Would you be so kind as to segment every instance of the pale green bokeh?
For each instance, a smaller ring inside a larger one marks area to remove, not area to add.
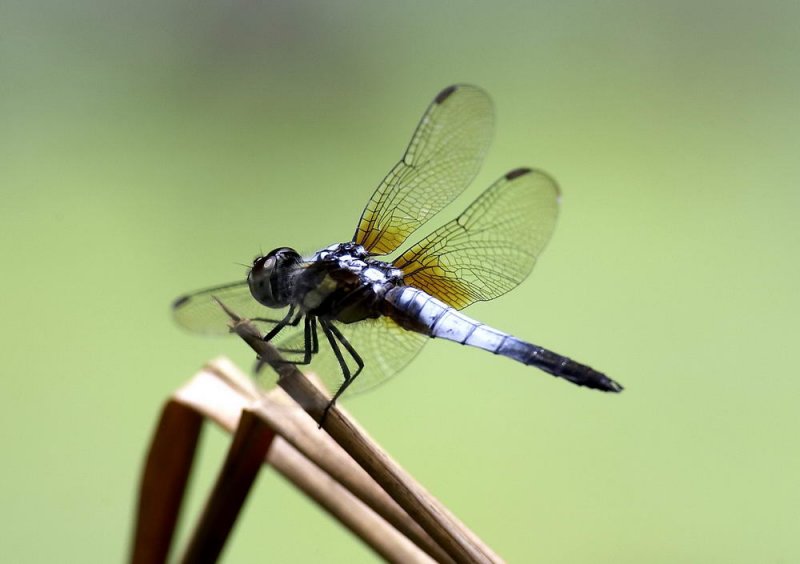
[[[181,292],[238,278],[256,252],[287,244],[306,249],[347,239],[371,190],[399,156],[423,108],[439,88],[454,82],[476,82],[492,94],[499,114],[496,141],[477,182],[447,215],[454,214],[504,171],[524,164],[544,168],[560,180],[565,203],[556,233],[530,280],[508,296],[469,311],[487,322],[604,370],[628,387],[618,398],[584,390],[491,355],[434,341],[404,374],[375,392],[345,403],[399,461],[510,562],[792,562],[800,560],[800,475],[797,348],[800,148],[798,4],[791,2],[599,2],[491,4],[253,3],[6,3],[0,12],[0,256],[3,262],[3,462],[0,472],[0,546],[8,562],[112,562],[125,558],[140,464],[161,403],[207,359],[223,352],[248,367],[252,357],[240,342],[189,337],[171,323],[167,305]],[[226,552],[226,561],[371,561],[372,553],[269,469],[261,476]],[[225,436],[207,432],[190,508],[196,511],[226,449]]]

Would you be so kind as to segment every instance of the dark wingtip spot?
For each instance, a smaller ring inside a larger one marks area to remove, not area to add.
[[[178,297],[173,303],[171,308],[176,309],[180,307],[190,300],[190,296],[186,295],[184,296]]]
[[[436,104],[441,104],[456,91],[457,87],[455,84],[444,89],[436,96],[435,101]]]
[[[513,170],[509,172],[505,175],[506,180],[512,180],[519,177],[532,172],[530,168],[521,167],[523,168],[518,168]]]

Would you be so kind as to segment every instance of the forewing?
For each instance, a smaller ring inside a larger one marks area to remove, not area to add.
[[[458,217],[440,228],[398,257],[393,264],[403,270],[405,282],[422,290],[456,308],[461,309],[475,302],[493,299],[514,288],[528,275],[553,232],[558,210],[559,191],[555,181],[543,172],[527,169],[516,169],[495,182]]]
[[[345,396],[360,393],[381,384],[405,367],[418,353],[429,338],[420,334],[404,330],[389,318],[382,317],[348,324],[334,322],[336,326],[362,358],[365,367],[347,390]],[[297,367],[305,372],[314,372],[325,384],[331,393],[335,392],[343,382],[342,370],[321,328],[318,327],[319,352],[314,356],[311,365]],[[291,330],[281,334],[276,343],[278,348],[301,351],[304,347],[304,338],[301,330]],[[356,363],[341,346],[340,348],[351,371],[355,373]],[[302,358],[301,354],[283,353],[287,359],[295,360]],[[264,385],[273,384],[272,379]]]
[[[257,302],[252,296],[246,280],[197,291],[181,296],[174,301],[172,308],[175,321],[184,328],[192,332],[210,335],[221,335],[228,334],[230,318],[219,305],[218,300],[234,313],[243,318],[252,319],[262,329],[273,326],[272,322],[258,321],[260,319],[269,319],[274,320],[281,319],[286,313],[287,309],[270,309]]]
[[[401,161],[394,167],[375,191],[363,212],[353,240],[373,255],[384,255],[396,250],[410,234],[423,224],[461,193],[477,173],[490,143],[493,130],[493,108],[490,98],[483,90],[471,85],[456,85],[447,88],[438,94],[422,118]]]

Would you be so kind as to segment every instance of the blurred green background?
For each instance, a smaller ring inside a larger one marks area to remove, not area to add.
[[[445,215],[452,216],[501,173],[524,164],[543,168],[558,178],[564,193],[562,214],[553,240],[529,280],[509,296],[468,310],[481,320],[604,370],[628,388],[617,398],[587,391],[494,356],[443,342],[431,342],[414,364],[390,384],[344,403],[397,459],[495,549],[511,562],[800,562],[800,473],[797,352],[800,147],[800,43],[797,2],[720,2],[418,3],[77,2],[5,2],[0,10],[0,213],[3,313],[3,462],[0,466],[0,538],[4,560],[23,562],[113,562],[126,556],[140,465],[161,403],[208,359],[224,352],[248,368],[253,358],[240,341],[199,339],[183,333],[170,321],[169,301],[185,291],[240,278],[255,253],[285,244],[310,249],[349,238],[365,200],[402,152],[421,113],[438,89],[455,82],[477,83],[492,94],[498,117],[495,142],[478,180]],[[262,474],[225,554],[225,561],[372,562],[372,553],[269,469]],[[227,436],[208,430],[189,509],[196,512],[227,448]]]

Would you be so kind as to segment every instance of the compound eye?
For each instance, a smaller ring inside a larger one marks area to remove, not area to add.
[[[277,258],[280,260],[284,261],[288,259],[290,259],[294,252],[290,249],[286,248],[280,248],[276,253]]]
[[[275,258],[272,256],[266,256],[257,258],[254,262],[252,270],[257,273],[262,273],[265,271],[270,271],[274,268]]]

